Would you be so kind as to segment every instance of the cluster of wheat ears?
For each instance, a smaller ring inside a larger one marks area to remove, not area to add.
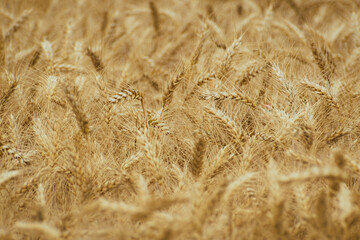
[[[180,0],[109,0],[103,1],[77,0],[1,0],[0,5],[0,160],[0,239],[230,239],[360,239],[360,82],[360,15],[360,2],[356,0]]]

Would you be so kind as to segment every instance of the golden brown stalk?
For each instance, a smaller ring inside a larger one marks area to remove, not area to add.
[[[288,239],[289,237],[289,235],[285,228],[284,223],[283,225],[284,219],[284,214],[285,202],[284,200],[280,200],[280,201],[275,203],[272,210],[273,210],[273,226],[275,231],[275,235],[276,235],[278,239]]]
[[[334,154],[333,158],[334,158],[334,165],[340,169],[340,170],[344,170],[345,166],[348,161],[345,157],[341,151],[336,151]],[[338,181],[331,181],[330,184],[330,194],[333,196],[337,194],[339,192],[340,188],[340,182]]]
[[[325,192],[323,191],[321,192],[316,205],[316,210],[317,222],[318,226],[323,232],[327,232],[328,222],[328,215],[327,213],[328,209],[327,196]]]
[[[253,188],[249,187],[247,187],[245,191],[245,192],[248,196],[251,201],[253,202],[256,207],[259,207],[259,202],[256,196],[255,190]]]
[[[8,90],[5,93],[4,92],[0,98],[0,115],[3,112],[7,102],[8,102],[11,97],[15,91],[18,85],[18,81],[13,81]]]
[[[338,139],[351,133],[351,129],[347,128],[342,128],[337,131],[333,132],[328,136],[327,135],[326,142],[329,144],[336,142]]]
[[[304,65],[312,65],[311,59],[310,61],[307,57],[306,57],[302,55],[299,55],[299,53],[293,52],[288,52],[285,54],[284,52],[279,54],[284,54],[283,57],[285,58],[289,58],[295,60]]]
[[[288,31],[292,31],[303,44],[306,44],[307,42],[305,35],[302,30],[298,29],[300,28],[288,20],[284,19],[284,21],[282,23],[290,30]]]
[[[73,166],[71,173],[72,173],[75,180],[75,184],[78,188],[80,190],[82,199],[81,200],[82,202],[86,200],[89,196],[89,192],[92,187],[90,181],[88,172],[86,168],[85,167],[83,162],[80,162],[81,159],[77,156],[71,155],[70,160]]]
[[[223,42],[217,41],[212,39],[212,40],[216,46],[217,47],[221,49],[226,50],[227,48],[226,44],[222,43]]]
[[[355,210],[354,205],[352,199],[352,195],[350,189],[345,185],[347,184],[341,184],[340,186],[340,190],[338,195],[339,205],[340,214],[339,219],[345,227],[345,229],[348,229],[348,221],[347,221],[351,215]]]
[[[300,128],[302,140],[304,142],[307,149],[310,149],[314,141],[314,137],[313,130],[309,125],[304,124],[300,126]]]
[[[8,20],[12,20],[11,21],[15,19],[15,16],[9,12],[4,9],[1,9],[0,7],[0,16],[3,17]]]
[[[53,47],[51,42],[47,40],[45,40],[41,42],[41,46],[43,50],[44,56],[45,54],[46,60],[48,61],[50,68],[53,64],[54,60],[54,54]]]
[[[64,38],[62,46],[62,58],[66,60],[67,58],[68,60],[68,53],[71,43],[71,36],[73,32],[74,24],[73,25],[74,20],[69,20],[66,25],[66,28],[64,34]]]
[[[13,36],[24,24],[28,19],[31,13],[32,13],[32,9],[28,9],[30,10],[25,10],[21,15],[19,19],[12,25],[5,35],[4,40],[6,42],[8,42]]]
[[[188,95],[185,100],[187,100],[191,98],[194,95],[198,88],[199,88],[206,83],[211,81],[216,78],[216,71],[215,73],[214,71],[202,76],[201,76],[199,80],[198,80],[196,84]]]
[[[147,124],[147,127],[152,127],[158,129],[166,134],[172,134],[172,132],[168,126],[164,123],[161,122],[157,119],[153,117],[149,119],[146,124]]]
[[[227,73],[230,71],[232,61],[237,51],[240,46],[242,38],[242,36],[238,37],[240,38],[235,39],[231,45],[227,48],[225,55],[221,62],[217,67],[217,68],[209,73],[209,74],[205,75],[198,80],[193,88],[187,96],[185,100],[187,100],[191,98],[194,94],[197,90],[197,89],[206,83],[211,81],[214,79],[219,78],[217,79],[222,79],[226,78]]]
[[[163,109],[171,102],[174,92],[178,85],[180,84],[184,77],[185,73],[186,70],[184,68],[173,80],[168,86],[167,89],[163,95],[162,99],[163,103],[162,108],[163,106]]]
[[[190,171],[195,178],[199,177],[202,172],[203,165],[203,161],[206,149],[206,142],[204,138],[202,137],[200,137],[196,143],[194,147],[192,160],[190,161],[189,166]]]
[[[207,200],[205,204],[204,204],[198,209],[196,209],[197,214],[195,214],[195,218],[191,219],[191,224],[196,233],[200,233],[203,231],[203,227],[207,219],[212,215],[215,210],[216,206],[221,202],[226,191],[226,187],[228,186],[228,182],[227,180],[223,180],[222,184],[215,190]]]
[[[119,17],[119,13],[117,10],[114,14],[113,19],[105,36],[104,40],[106,44],[111,44],[111,43],[115,36],[117,27],[118,27]],[[107,20],[107,11],[105,16],[104,14],[103,24],[102,27],[102,31],[106,32],[105,31],[107,23],[108,25]]]
[[[88,47],[86,50],[86,55],[90,58],[93,65],[96,71],[99,72],[103,71],[104,67],[104,66],[101,60],[98,55],[97,55]]]
[[[248,172],[246,173],[234,180],[230,182],[229,183],[226,187],[226,189],[224,195],[224,202],[227,202],[231,200],[231,195],[232,197],[233,192],[246,182],[254,177],[255,174],[251,172]]]
[[[243,93],[239,92],[238,93],[232,92],[223,92],[225,91],[217,92],[211,92],[207,91],[202,94],[202,98],[206,100],[210,100],[211,99],[216,101],[220,101],[233,100],[239,101],[249,106],[254,109],[256,108],[255,104],[246,96]]]
[[[36,63],[37,63],[40,58],[41,53],[41,49],[39,47],[39,49],[35,51],[30,60],[29,65],[30,67],[34,67]]]
[[[0,26],[0,63],[1,69],[0,67],[0,72],[2,72],[2,70],[5,66],[5,58],[6,60],[5,53],[5,41],[2,34],[2,30]]]
[[[351,16],[351,26],[354,40],[356,48],[357,47],[359,47],[360,41],[360,29],[359,18],[357,13],[353,12]]]
[[[109,210],[122,212],[130,216],[135,220],[139,221],[140,220],[145,220],[150,217],[153,213],[157,211],[164,210],[175,204],[184,202],[186,200],[182,199],[159,198],[157,199],[150,199],[146,201],[140,205],[131,204],[123,202],[112,202],[104,199],[100,199],[95,206],[101,209],[105,209]]]
[[[80,67],[69,64],[53,64],[53,65],[49,67],[49,71],[50,69],[53,73],[54,72],[71,73],[69,72],[77,73],[84,73],[86,72],[85,69],[84,69]]]
[[[139,91],[135,89],[125,89],[108,98],[108,100],[109,102],[114,104],[128,99],[135,99],[140,101],[141,103],[142,108],[144,117],[146,120],[146,114],[143,96],[143,94]]]
[[[13,156],[20,164],[26,164],[30,162],[22,156],[24,155],[15,148],[8,145],[1,145],[0,143],[0,149],[8,154]]]
[[[311,91],[315,92],[318,95],[322,97],[333,107],[337,109],[339,109],[339,107],[336,101],[335,100],[328,92],[325,88],[317,84],[313,83],[309,81],[305,78],[303,82],[300,83],[303,85],[303,86]]]
[[[321,72],[325,79],[326,80],[330,83],[330,74],[326,68],[326,64],[325,59],[322,55],[321,53],[315,45],[314,43],[310,43],[310,48],[312,52],[314,58]]]
[[[160,33],[160,20],[159,13],[158,9],[156,5],[152,0],[151,2],[150,0],[149,5],[151,12],[153,22],[153,26],[155,31],[157,35]]]
[[[64,91],[66,95],[68,102],[70,105],[74,113],[79,126],[82,132],[85,136],[89,134],[90,132],[89,120],[87,118],[86,114],[82,108],[82,106],[76,101],[75,97],[70,91],[69,86],[65,86]]]
[[[104,34],[108,25],[108,12],[106,9],[103,13],[101,25],[101,29],[100,29],[102,33],[103,34]]]
[[[333,179],[343,181],[347,179],[347,176],[341,169],[333,167],[324,167],[320,168],[318,167],[314,167],[303,172],[297,173],[293,173],[287,176],[280,176],[279,178],[279,182],[285,184],[292,183],[290,182],[295,182],[304,181],[312,179],[321,178]]]
[[[192,71],[193,67],[198,63],[200,56],[201,53],[206,39],[207,33],[207,31],[203,31],[198,44],[195,50],[190,59],[188,70],[188,71]]]
[[[272,19],[273,21],[274,15],[274,9],[272,4],[270,4],[265,10],[262,23],[261,24],[261,31],[264,32],[268,32],[270,30]]]
[[[347,165],[349,165],[349,166],[353,172],[355,172],[359,177],[360,175],[360,164],[352,160],[348,159],[347,160]]]
[[[212,35],[214,35],[215,41],[218,41],[224,43],[226,38],[225,35],[225,34],[221,26],[216,22],[209,18],[206,18],[206,17],[202,15],[198,15],[200,19],[202,22],[203,26],[204,26],[211,31]]]
[[[20,170],[12,170],[14,171],[9,171],[1,174],[0,177],[0,188],[7,183],[7,182],[13,178],[14,178],[18,176],[22,173]]]
[[[232,61],[239,48],[241,44],[242,36],[240,36],[240,37],[234,40],[231,45],[227,48],[224,59],[223,59],[221,63],[218,67],[217,72],[216,74],[217,78],[222,79],[225,77],[225,79],[227,74],[230,70]]]
[[[141,101],[143,101],[143,98],[142,93],[135,89],[125,89],[108,98],[108,101],[112,103],[115,103],[123,101],[123,100],[134,99]]]
[[[43,234],[51,239],[60,239],[60,231],[56,228],[46,223],[42,223],[34,222],[33,223],[27,222],[16,222],[15,226],[14,227],[21,230],[28,232],[29,231],[35,231],[39,232]]]
[[[138,131],[138,138],[139,142],[143,147],[144,152],[146,157],[147,157],[150,168],[149,169],[152,174],[154,174],[156,180],[159,185],[162,185],[163,183],[164,178],[165,174],[161,159],[158,157],[155,146],[154,145],[151,141],[150,135],[149,131],[145,128]]]
[[[285,153],[285,155],[289,157],[291,160],[295,160],[302,161],[302,162],[311,164],[317,166],[322,166],[325,164],[319,159],[314,157],[299,153],[295,152],[292,150],[287,150]]]
[[[212,5],[210,4],[209,3],[206,7],[208,17],[213,21],[216,22],[216,16]]]
[[[105,113],[104,120],[107,125],[110,125],[112,118],[113,120],[112,108],[112,104],[110,103],[105,103],[104,110],[105,108]]]
[[[222,126],[224,127],[225,131],[229,134],[236,145],[244,141],[244,136],[241,129],[239,128],[238,124],[223,112],[215,108],[211,107],[207,107],[206,106],[205,111],[209,114],[216,118],[215,119],[219,121]]]
[[[325,80],[330,84],[332,84],[331,79],[335,71],[336,65],[333,57],[332,54],[327,46],[327,44],[324,38],[318,33],[314,30],[309,28],[307,30],[308,36],[307,38],[309,46],[312,52],[314,58]],[[321,45],[321,47],[317,47],[316,41],[320,41]]]
[[[215,161],[212,166],[205,171],[205,179],[209,179],[214,178],[222,172],[223,172],[227,163],[231,160],[232,156],[233,155],[229,155],[229,146],[226,146],[220,150],[215,159]]]
[[[165,70],[160,67],[156,66],[156,64],[154,60],[147,56],[143,56],[142,59],[150,66],[151,70],[151,74],[155,75],[159,75],[168,76],[168,74]],[[155,82],[152,83],[152,84],[155,89],[158,90],[158,84]],[[151,80],[153,79],[149,79],[147,80]]]
[[[117,179],[113,179],[113,180],[108,181],[101,185],[100,186],[97,190],[97,192],[101,195],[102,195],[110,190],[119,186],[124,183],[122,181],[121,179],[121,181]]]
[[[67,102],[57,98],[51,98],[51,102],[61,107],[61,108],[65,109],[67,108],[66,103]]]
[[[84,51],[83,42],[79,41],[76,41],[73,48],[73,54],[76,65],[77,64],[81,62],[82,62],[82,61],[84,57]]]
[[[262,86],[259,92],[258,96],[256,100],[257,103],[261,103],[265,95],[266,89],[268,88],[270,80],[271,80],[272,76],[272,67],[271,63],[266,63],[266,65],[265,69],[267,73],[263,80]]]
[[[348,73],[349,72],[353,71],[354,67],[356,67],[357,62],[358,63],[360,56],[360,47],[359,47],[355,49],[354,49],[351,54],[349,58],[346,61],[345,65],[345,69]]]
[[[101,195],[102,195],[104,194],[110,190],[115,188],[119,186],[125,184],[129,184],[133,189],[133,182],[130,176],[128,175],[123,175],[122,177],[118,179],[119,178],[112,179],[108,181],[105,182],[98,187],[97,192]]]
[[[278,65],[274,64],[272,67],[272,70],[283,85],[286,90],[287,94],[288,92],[288,98],[287,96],[288,102],[288,108],[290,112],[293,108],[293,105],[296,97],[294,88],[291,82],[287,80],[285,73],[282,71]],[[306,125],[302,125],[302,129],[306,129],[303,127]],[[308,126],[307,128],[309,128]]]
[[[37,202],[35,205],[33,216],[32,215],[33,220],[40,222],[44,222],[47,218],[45,193],[44,192],[44,188],[43,184],[40,183],[38,186]]]
[[[257,75],[265,70],[266,65],[260,65],[256,64],[254,65],[250,65],[245,71],[242,77],[237,81],[239,86],[240,87],[249,83],[251,79],[252,79],[257,76]]]
[[[38,186],[41,175],[42,174],[44,169],[42,169],[42,170],[32,177],[25,182],[20,188],[16,190],[15,195],[14,197],[18,198],[21,195],[25,193],[32,188],[36,187]]]
[[[44,206],[46,205],[45,192],[44,192],[45,190],[43,184],[39,184],[38,189],[38,195],[37,200],[38,200],[40,205]]]
[[[207,33],[206,29],[205,31],[202,32],[199,42],[194,52],[188,61],[187,66],[185,66],[183,70],[184,72],[182,78],[185,79],[185,87],[188,83],[188,80],[189,82],[192,78],[193,69],[197,64],[199,60],[202,49],[206,39]],[[190,95],[186,96],[185,101],[191,96],[189,96]]]
[[[310,218],[309,213],[310,213],[311,199],[307,191],[306,190],[306,184],[296,185],[296,193],[295,191],[296,200],[298,207],[298,213],[300,217],[305,219],[307,220]]]

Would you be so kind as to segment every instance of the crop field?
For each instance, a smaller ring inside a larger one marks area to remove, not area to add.
[[[360,239],[360,1],[353,0],[78,0],[0,0],[0,240],[28,239],[33,240],[97,240],[170,240],[217,240]]]

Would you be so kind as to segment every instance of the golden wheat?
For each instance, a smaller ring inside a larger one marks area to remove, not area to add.
[[[349,0],[329,1],[271,0],[227,1],[213,0],[154,1],[106,0],[102,1],[38,0],[34,1],[2,0],[0,7],[0,239],[8,240],[25,239],[163,239],[270,239],[360,239],[360,204],[359,183],[360,177],[359,70],[360,39],[359,2]]]

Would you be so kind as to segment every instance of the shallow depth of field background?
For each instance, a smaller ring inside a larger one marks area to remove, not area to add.
[[[61,0],[1,0],[0,5],[0,239],[230,239],[360,239],[360,119],[360,86],[359,82],[360,40],[360,2],[356,0],[226,0],[161,0],[155,1],[131,0],[79,1]]]

